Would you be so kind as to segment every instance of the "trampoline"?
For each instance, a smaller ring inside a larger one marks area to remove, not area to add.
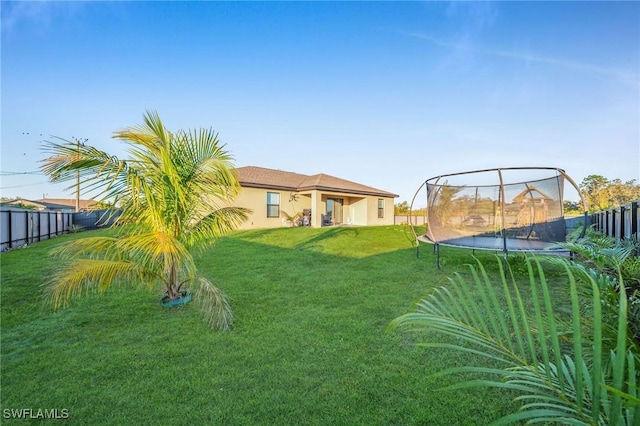
[[[470,171],[437,176],[426,180],[417,190],[410,205],[410,215],[412,215],[417,196],[425,189],[426,195],[426,212],[426,232],[419,236],[411,220],[419,255],[420,242],[433,244],[438,266],[440,254],[439,249],[440,245],[472,249],[502,251],[506,259],[508,252],[561,252],[566,250],[554,248],[557,243],[566,241],[567,229],[564,216],[565,184],[574,191],[582,206],[584,218],[582,233],[587,229],[587,206],[576,183],[562,169],[549,167],[511,167]]]

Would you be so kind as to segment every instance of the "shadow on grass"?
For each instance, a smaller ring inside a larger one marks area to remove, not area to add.
[[[417,348],[411,337],[385,332],[390,321],[403,313],[430,288],[445,284],[450,270],[437,271],[431,258],[417,258],[401,227],[359,228],[335,228],[317,230],[291,229],[240,232],[223,239],[196,258],[200,274],[210,278],[230,296],[237,321],[232,333],[213,333],[202,324],[199,311],[192,305],[173,310],[160,308],[157,293],[119,288],[102,295],[89,295],[54,314],[23,300],[40,300],[40,282],[56,265],[46,254],[53,244],[20,253],[2,254],[2,408],[66,408],[75,424],[303,424],[386,425],[390,424],[481,425],[503,414],[512,406],[501,392],[438,392],[447,382],[427,377],[436,370],[464,363],[464,358],[446,351]],[[460,257],[472,261],[465,252]]]

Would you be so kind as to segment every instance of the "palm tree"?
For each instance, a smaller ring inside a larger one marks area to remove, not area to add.
[[[581,277],[591,289],[587,302],[581,295],[573,267],[566,258],[553,263],[564,266],[571,305],[571,319],[567,325],[558,319],[559,312],[551,296],[550,287],[539,259],[527,257],[526,262],[529,273],[529,285],[526,290],[502,270],[502,262],[498,259],[502,279],[494,284],[481,263],[470,267],[471,283],[459,273],[451,279],[450,286],[439,288],[417,303],[413,311],[395,319],[391,324],[392,328],[423,333],[439,333],[452,339],[432,339],[423,345],[465,352],[487,360],[493,367],[481,362],[434,373],[438,375],[450,375],[462,372],[475,374],[475,378],[450,385],[449,389],[484,386],[509,389],[519,394],[516,400],[522,404],[518,411],[497,420],[494,424],[507,424],[525,421],[529,423],[588,425],[637,425],[640,420],[640,389],[637,382],[640,377],[640,355],[627,337],[627,320],[628,304],[624,285],[620,284],[616,339],[609,351],[603,343],[603,317],[599,277],[587,274]],[[588,300],[589,318],[583,314]],[[565,336],[570,336],[571,344],[564,343]]]
[[[171,132],[166,129],[157,113],[147,110],[142,125],[115,132],[113,137],[129,144],[130,159],[121,160],[91,146],[61,139],[57,142],[46,142],[45,151],[49,154],[40,169],[55,182],[79,180],[85,190],[99,192],[96,198],[119,205],[121,214],[116,223],[114,236],[95,236],[68,242],[59,246],[54,253],[67,259],[46,284],[47,294],[56,309],[67,304],[70,298],[92,290],[103,292],[114,284],[141,285],[149,287],[163,286],[165,299],[176,300],[187,295],[186,284],[197,287],[194,299],[202,305],[206,322],[213,328],[227,330],[231,327],[232,315],[228,301],[221,290],[204,277],[198,277],[192,254],[194,250],[204,248],[245,221],[249,210],[230,206],[240,187],[232,167],[232,157],[211,129]]]

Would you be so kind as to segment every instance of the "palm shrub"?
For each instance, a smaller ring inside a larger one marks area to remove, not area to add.
[[[174,300],[184,296],[188,285],[196,288],[194,300],[201,304],[207,324],[216,329],[228,330],[232,323],[232,312],[227,298],[210,280],[198,276],[192,252],[207,246],[245,221],[248,210],[229,206],[241,188],[232,168],[232,157],[211,129],[169,132],[156,112],[147,111],[142,125],[115,132],[114,137],[129,145],[130,158],[123,160],[77,141],[60,140],[46,143],[45,150],[49,155],[40,168],[53,182],[79,180],[85,190],[98,192],[98,199],[117,206],[121,214],[116,222],[115,236],[94,236],[67,242],[56,249],[55,254],[62,257],[61,266],[45,284],[48,297],[56,308],[66,305],[70,298],[91,290],[103,292],[116,283],[135,286],[162,287],[165,299]]]
[[[602,344],[603,323],[599,284],[596,279],[585,277],[592,290],[588,300],[590,321],[584,321],[582,307],[585,301],[569,261],[565,258],[563,273],[567,278],[572,319],[568,322],[558,319],[558,305],[553,301],[541,261],[534,257],[526,257],[529,287],[521,290],[513,275],[502,270],[502,260],[497,261],[501,278],[497,284],[489,277],[481,262],[470,266],[471,280],[456,272],[449,285],[433,291],[415,305],[412,311],[395,319],[391,324],[392,329],[430,334],[437,333],[450,337],[441,341],[432,338],[420,345],[466,352],[489,362],[450,368],[436,373],[437,377],[469,372],[475,377],[452,384],[447,389],[485,386],[509,389],[518,393],[516,400],[521,404],[518,411],[497,420],[494,424],[507,424],[524,421],[528,423],[557,423],[583,425],[636,425],[640,420],[638,381],[639,354],[627,338],[627,299],[624,286],[619,291],[619,313],[615,346],[607,351]],[[563,340],[569,334],[572,342],[567,345]]]
[[[572,263],[571,266],[576,276],[581,277],[589,274],[600,283],[600,291],[604,313],[609,329],[614,328],[618,317],[620,288],[624,286],[628,301],[628,324],[629,330],[628,337],[636,346],[640,346],[640,240],[637,234],[625,239],[617,239],[606,235],[589,227],[585,237],[557,244],[557,246],[570,250],[578,262]],[[582,286],[583,291],[590,292],[590,286]]]
[[[556,243],[556,247],[568,249],[584,264],[602,273],[615,277],[620,273],[631,291],[640,290],[640,239],[637,234],[633,234],[629,238],[619,239],[606,235],[590,226],[583,238],[568,238],[568,242]]]

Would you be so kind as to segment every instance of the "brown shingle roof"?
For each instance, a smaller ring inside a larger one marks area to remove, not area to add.
[[[296,190],[302,181],[304,181],[308,176],[295,173],[251,166],[241,167],[236,169],[237,176],[239,181],[242,186],[255,187],[260,187],[291,190]]]
[[[365,195],[381,196],[394,198],[399,196],[398,195],[375,188],[350,181],[325,174],[307,175],[252,166],[248,166],[235,169],[241,186],[251,187],[281,189],[293,191],[316,190],[333,191]]]

